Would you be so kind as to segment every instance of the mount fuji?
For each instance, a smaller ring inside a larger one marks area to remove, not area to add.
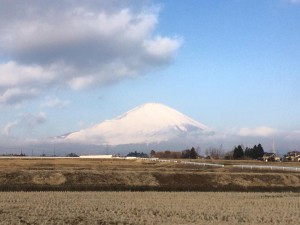
[[[156,144],[170,142],[188,142],[192,140],[197,140],[204,136],[211,135],[212,131],[205,125],[192,119],[185,115],[169,107],[159,103],[146,103],[135,108],[127,112],[122,115],[111,120],[107,120],[94,126],[61,136],[60,138],[69,143],[76,143],[96,145],[108,145],[113,146],[139,144]]]

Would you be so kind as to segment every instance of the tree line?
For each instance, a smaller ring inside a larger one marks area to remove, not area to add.
[[[157,152],[153,150],[151,150],[150,155],[150,157],[163,158],[172,158],[177,159],[181,158],[186,159],[196,159],[200,156],[199,155],[197,151],[193,146],[191,149],[186,149],[180,152],[170,151],[169,150],[165,151],[161,151]]]
[[[264,155],[264,150],[261,144],[252,146],[252,148],[247,147],[245,148],[241,145],[235,146],[233,150],[229,152],[225,153],[222,148],[222,144],[219,148],[210,147],[205,150],[205,158],[209,159],[229,159],[227,160],[234,159],[236,160],[241,159],[261,159]],[[200,149],[198,146],[196,149],[193,147],[190,149],[186,149],[182,151],[172,151],[168,150],[164,151],[159,151],[151,150],[149,156],[145,153],[142,152],[140,153],[136,151],[130,153],[126,156],[143,157],[161,158],[184,159],[191,159],[204,158],[204,157],[200,155]]]
[[[233,151],[232,157],[234,158],[232,159],[261,159],[264,155],[264,150],[261,144],[257,144],[259,145],[255,145],[251,148],[247,147],[245,148],[241,145],[236,146]]]

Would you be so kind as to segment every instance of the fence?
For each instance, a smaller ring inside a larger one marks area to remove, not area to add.
[[[261,169],[272,170],[289,171],[300,172],[300,168],[298,167],[292,167],[276,166],[267,166],[251,165],[233,165],[234,168],[247,169]]]
[[[220,164],[205,163],[197,162],[184,161],[172,160],[165,159],[153,158],[140,158],[143,160],[147,160],[160,162],[167,163],[178,163],[191,165],[200,166],[205,166],[220,167],[224,167],[224,165]]]
[[[205,163],[195,162],[181,161],[181,163],[185,164],[196,165],[201,166],[205,166],[220,167],[224,167],[224,166],[223,164],[219,164]]]

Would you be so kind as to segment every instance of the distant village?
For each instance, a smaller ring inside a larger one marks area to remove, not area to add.
[[[220,148],[208,148],[202,153],[199,147],[196,148],[186,149],[182,151],[174,151],[170,150],[160,151],[151,150],[149,154],[147,153],[136,151],[129,152],[129,153],[124,155],[118,154],[110,154],[96,155],[79,155],[75,153],[69,153],[62,156],[54,154],[48,155],[44,154],[36,156],[38,155],[33,156],[27,155],[22,152],[18,154],[16,153],[4,154],[0,155],[0,157],[54,157],[73,158],[77,157],[82,158],[126,158],[130,159],[139,158],[147,158],[170,159],[192,159],[215,160],[256,160],[268,162],[300,162],[300,151],[293,150],[288,152],[282,156],[277,155],[274,150],[271,152],[265,152],[261,144],[252,146],[252,148],[247,147],[245,148],[241,145],[236,146],[232,151],[226,152],[222,149],[222,145]]]

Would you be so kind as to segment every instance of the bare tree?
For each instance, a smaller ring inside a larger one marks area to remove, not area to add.
[[[197,146],[195,149],[197,153],[198,156],[202,155],[201,154],[201,150],[200,146]]]
[[[211,147],[207,148],[205,152],[206,155],[211,157],[213,159],[220,159],[224,158],[224,151],[222,147],[222,144],[219,148]]]

